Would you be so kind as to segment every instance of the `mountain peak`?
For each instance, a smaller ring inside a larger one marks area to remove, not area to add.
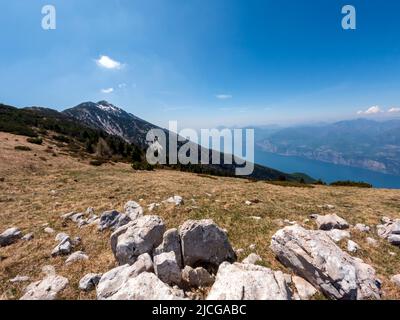
[[[98,102],[97,102],[96,106],[102,110],[104,111],[113,112],[120,112],[123,110],[110,103],[107,101],[103,100]]]

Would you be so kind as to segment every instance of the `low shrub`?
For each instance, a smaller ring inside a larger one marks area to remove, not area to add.
[[[26,146],[15,146],[15,147],[14,149],[18,151],[31,151],[31,148],[30,148]]]
[[[349,181],[337,181],[330,184],[332,186],[336,186],[351,187],[368,188],[373,188],[373,185],[365,182],[358,182],[347,180]]]
[[[42,145],[43,141],[42,138],[38,137],[34,137],[30,138],[27,138],[27,142],[33,144]]]

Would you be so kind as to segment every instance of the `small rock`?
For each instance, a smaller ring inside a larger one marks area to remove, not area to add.
[[[324,216],[318,215],[316,219],[316,224],[317,222],[318,229],[322,230],[326,230],[326,231],[334,229],[339,229],[341,230],[349,228],[349,224],[342,218],[338,216],[335,214],[329,214],[331,215],[326,215]]]
[[[54,257],[61,255],[67,255],[71,253],[73,248],[73,245],[69,237],[68,238],[64,238],[53,250],[51,254]]]
[[[177,263],[175,254],[172,250],[171,252],[166,252],[156,256],[154,256],[154,266],[155,272],[159,279],[166,283],[170,285],[179,285],[181,282],[181,270]]]
[[[82,278],[79,283],[79,289],[86,292],[94,290],[98,284],[102,276],[102,274],[89,273]]]
[[[44,230],[45,233],[51,234],[55,233],[55,230],[54,229],[50,227],[46,227]]]
[[[366,224],[356,224],[354,228],[360,232],[364,232],[366,233],[370,232],[370,227],[365,225]]]
[[[251,244],[249,247],[249,249],[253,251],[256,250],[256,244]]]
[[[55,274],[50,274],[46,276],[43,280],[35,282],[31,284],[25,289],[25,293],[20,300],[53,300],[57,299],[59,292],[65,289],[69,282],[65,277],[59,276]]]
[[[77,252],[72,253],[67,259],[65,263],[67,265],[80,261],[84,261],[89,259],[89,256],[85,254],[85,253],[81,251],[77,251]]]
[[[390,244],[397,246],[400,246],[400,234],[392,234],[388,236],[387,240],[388,240]]]
[[[67,220],[72,219],[70,218],[76,214],[76,212],[71,212],[64,214],[59,217],[63,219],[63,220]]]
[[[9,280],[12,284],[13,283],[26,282],[30,280],[31,279],[27,276],[21,276],[19,275],[14,278]]]
[[[192,288],[208,287],[212,285],[214,283],[215,279],[207,270],[201,267],[194,269],[193,268],[189,266],[185,266],[185,267],[182,272],[182,280]]]
[[[235,251],[236,255],[242,255],[240,254],[244,253],[245,250],[242,248],[237,249],[233,250]]]
[[[29,233],[27,234],[21,238],[23,241],[30,241],[34,239],[34,235],[33,233]]]
[[[326,233],[330,238],[336,242],[339,242],[343,240],[343,239],[350,238],[351,236],[349,232],[344,230],[333,229],[329,231],[326,231]]]
[[[58,233],[55,238],[55,241],[60,242],[67,238],[70,238],[68,237],[70,236],[65,233]]]
[[[172,203],[176,206],[182,205],[183,203],[183,198],[180,196],[175,196],[171,197],[164,201],[167,203]]]
[[[161,205],[157,203],[153,203],[149,205],[148,206],[148,210],[151,212],[156,208],[160,206]]]
[[[356,253],[360,248],[358,244],[351,240],[348,240],[347,247],[347,251],[352,253]]]
[[[57,191],[56,190],[52,190],[48,193],[51,193],[49,194],[53,196],[57,195]]]
[[[22,238],[22,232],[17,228],[13,227],[6,230],[1,234],[0,235],[0,247],[3,247],[8,246],[14,243],[21,238]]]
[[[257,262],[261,262],[262,260],[262,258],[258,255],[254,253],[251,253],[251,254],[241,262],[244,264],[256,264]]]
[[[249,218],[257,221],[260,221],[262,218],[258,216],[252,216]]]
[[[400,287],[400,274],[396,275],[392,277],[391,276],[391,281],[399,287]]]
[[[252,202],[250,201],[245,201],[245,203],[246,205],[251,206],[252,204]]]
[[[293,282],[300,300],[308,300],[315,295],[318,291],[308,282],[302,278],[297,276],[293,276],[292,279]]]
[[[370,237],[368,237],[367,236],[366,241],[369,246],[375,247],[378,247],[379,244],[378,241]]]
[[[77,223],[83,219],[85,215],[84,213],[77,213],[73,215],[70,218],[71,221],[75,223]]]

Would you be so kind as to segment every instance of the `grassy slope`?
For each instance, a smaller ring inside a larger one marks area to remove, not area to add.
[[[175,194],[183,196],[185,203],[182,207],[162,206],[153,212],[163,217],[169,227],[176,227],[188,219],[212,218],[222,227],[228,230],[233,247],[246,249],[239,259],[243,258],[250,253],[249,245],[256,244],[256,252],[263,257],[265,266],[285,270],[275,259],[269,248],[271,236],[280,228],[284,219],[295,220],[310,228],[314,228],[313,222],[303,223],[310,213],[329,213],[318,205],[331,204],[336,206],[335,212],[352,223],[377,224],[383,215],[400,219],[400,191],[319,186],[312,188],[295,188],[269,184],[265,182],[252,182],[240,179],[204,176],[168,170],[157,170],[153,172],[135,172],[126,164],[119,164],[94,167],[65,155],[53,145],[58,157],[53,157],[45,152],[49,142],[41,146],[26,143],[26,137],[0,133],[0,178],[5,178],[0,184],[0,232],[11,226],[19,226],[24,233],[35,232],[35,239],[27,243],[21,242],[0,250],[0,299],[15,299],[20,297],[23,289],[27,284],[11,284],[8,280],[17,275],[29,275],[33,281],[41,279],[41,267],[48,264],[54,265],[58,273],[70,279],[70,285],[61,298],[74,299],[95,299],[94,292],[88,294],[79,292],[78,287],[79,279],[88,272],[104,272],[115,266],[109,243],[109,233],[99,233],[92,227],[78,229],[75,224],[62,225],[59,215],[72,211],[82,211],[92,205],[98,214],[107,209],[121,209],[127,200],[138,200],[145,207],[152,202],[159,202]],[[389,281],[390,276],[400,272],[400,250],[379,239],[379,248],[368,247],[365,241],[366,235],[352,231],[352,238],[361,245],[362,251],[357,255],[375,267],[380,278],[384,283],[385,298],[400,298],[400,292]],[[80,236],[83,242],[80,248],[91,257],[89,261],[68,266],[64,265],[65,257],[51,258],[49,253],[56,244],[54,237],[43,232],[46,222],[58,232],[66,232],[72,236]],[[27,152],[13,150],[16,145],[28,145],[33,151]],[[257,199],[261,202],[250,206],[245,205],[244,201]],[[262,217],[261,221],[253,220],[252,216]],[[51,195],[50,190],[56,190],[56,195]],[[391,256],[388,252],[394,252],[397,256]],[[371,236],[378,239],[374,231]]]

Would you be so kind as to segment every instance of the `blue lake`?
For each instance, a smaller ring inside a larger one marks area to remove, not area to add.
[[[255,162],[261,165],[267,166],[284,172],[291,173],[300,172],[305,173],[316,179],[321,179],[326,182],[329,183],[340,180],[347,180],[367,182],[378,188],[400,189],[400,176],[388,175],[364,169],[332,164],[319,161],[305,159],[298,157],[288,157],[266,152],[257,148],[255,149]]]

